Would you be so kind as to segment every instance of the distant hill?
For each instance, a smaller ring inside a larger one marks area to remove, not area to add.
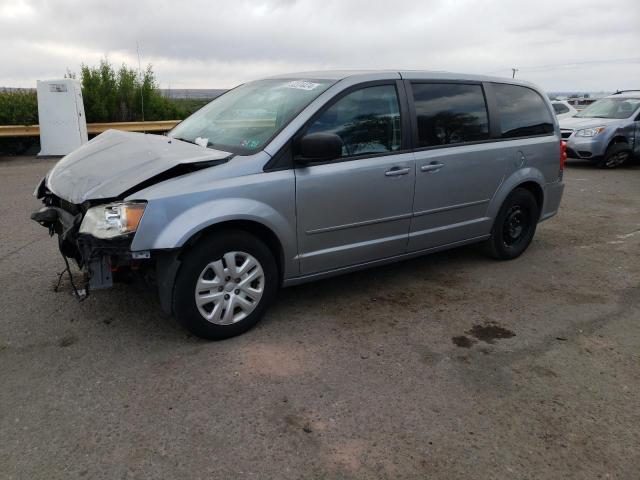
[[[200,99],[211,99],[215,98],[228,90],[229,89],[160,89],[162,95],[168,98],[177,98]],[[6,91],[10,92],[17,91],[35,91],[35,88],[26,88],[4,87],[0,86],[0,91]]]
[[[160,89],[163,96],[169,98],[192,99],[211,99],[215,98],[223,93],[227,91],[227,89]]]
[[[571,91],[565,91],[563,92],[548,92],[548,95],[552,98],[567,98],[571,97],[576,98],[591,98],[596,99],[604,97],[614,92],[606,92],[602,91],[598,92]]]

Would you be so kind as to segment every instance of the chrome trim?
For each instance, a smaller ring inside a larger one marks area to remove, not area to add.
[[[430,253],[444,250],[454,247],[474,243],[488,239],[491,235],[486,235],[475,237],[430,248],[402,254],[368,262],[347,266],[312,274],[288,278],[284,280],[282,286],[287,287],[325,278],[348,273],[364,269],[375,266],[379,266],[395,262],[401,260],[417,257]]]
[[[438,208],[419,212],[404,214],[359,222],[328,227],[305,231],[305,234],[310,235],[324,233],[346,229],[377,224],[386,222],[399,220],[448,211],[482,204],[489,203],[490,199],[482,200]]]
[[[481,217],[479,218],[463,222],[456,223],[428,229],[418,231],[410,232],[408,237],[414,237],[452,229],[466,226],[484,222],[491,220],[490,217]]]
[[[459,204],[443,207],[413,213],[413,217],[415,217],[437,213],[453,210],[466,207],[478,205],[491,202],[489,199],[482,200]]]
[[[412,213],[404,214],[376,219],[335,226],[311,230],[306,231],[305,234],[310,235],[340,230],[350,228],[365,226],[392,221],[404,219],[412,217]]]

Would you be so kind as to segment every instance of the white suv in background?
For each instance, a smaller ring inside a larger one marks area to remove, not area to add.
[[[560,119],[572,117],[579,112],[570,104],[567,101],[553,100],[551,102],[555,113],[557,118]]]

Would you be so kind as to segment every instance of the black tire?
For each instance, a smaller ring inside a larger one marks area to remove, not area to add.
[[[173,292],[173,310],[177,320],[196,336],[211,340],[221,340],[241,334],[253,327],[261,318],[269,305],[275,297],[279,284],[279,277],[277,265],[272,252],[265,244],[249,233],[239,230],[224,230],[207,235],[202,238],[189,250],[185,254],[175,280]],[[262,296],[253,310],[244,318],[232,324],[223,325],[210,322],[201,315],[195,299],[196,285],[201,275],[208,264],[222,258],[226,252],[245,252],[251,255],[258,261],[264,274],[264,282]]]
[[[530,191],[524,188],[515,188],[505,200],[495,220],[490,237],[485,243],[486,250],[494,259],[509,260],[519,257],[527,248],[533,239],[539,218],[540,209],[534,196]]]
[[[628,144],[623,142],[613,144],[608,147],[605,154],[602,159],[599,160],[596,165],[600,168],[609,169],[617,168],[631,159],[631,151]]]

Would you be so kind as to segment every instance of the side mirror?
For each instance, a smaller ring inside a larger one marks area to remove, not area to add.
[[[334,160],[342,156],[343,141],[338,135],[323,133],[312,133],[303,136],[298,143],[298,154],[295,158],[295,162],[305,165],[329,161]]]

